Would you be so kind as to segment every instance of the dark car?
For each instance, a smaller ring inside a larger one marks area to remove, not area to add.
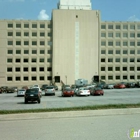
[[[1,88],[2,92],[3,94],[3,92],[7,92],[8,87],[6,86],[2,86]]]
[[[62,96],[74,96],[74,91],[70,88],[65,88],[62,92]]]
[[[2,93],[2,89],[0,87],[0,93]]]
[[[47,84],[43,84],[45,85],[42,85],[41,90],[45,90],[48,85]]]
[[[28,101],[37,101],[39,104],[41,101],[41,97],[40,96],[39,89],[38,88],[35,88],[31,89],[27,89],[25,93],[24,100],[25,103],[28,103]]]
[[[131,82],[126,84],[126,88],[135,88],[136,86],[134,82]]]
[[[15,91],[16,90],[12,87],[8,87],[10,88],[7,88],[6,93],[14,93]]]
[[[93,95],[102,95],[103,97],[104,93],[104,90],[100,87],[95,87],[94,89],[93,87],[90,91],[90,94]]]

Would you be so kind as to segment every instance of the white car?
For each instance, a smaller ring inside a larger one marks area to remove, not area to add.
[[[89,96],[90,94],[90,90],[89,89],[85,87],[80,87],[82,88],[79,88],[76,94],[76,95],[80,96],[81,95]]]
[[[42,89],[41,91],[40,87],[34,86],[29,89],[38,88],[39,89],[40,97],[42,97]]]
[[[17,92],[17,96],[24,96],[26,91],[25,89],[19,89]]]

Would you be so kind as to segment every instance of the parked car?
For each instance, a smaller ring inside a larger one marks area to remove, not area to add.
[[[1,89],[3,94],[5,92],[6,94],[8,87],[9,86],[2,86]]]
[[[14,93],[15,91],[12,87],[8,87],[10,88],[7,88],[6,93]]]
[[[136,87],[140,87],[140,81],[137,81],[135,85]]]
[[[99,87],[103,89],[105,88],[106,83],[99,83],[95,86],[98,87]]]
[[[136,86],[134,82],[131,82],[126,84],[126,88],[135,88]]]
[[[79,88],[76,94],[78,96],[82,95],[89,96],[90,94],[90,90],[89,89],[85,87],[80,87],[82,88]]]
[[[41,90],[45,90],[45,88],[49,85],[45,84],[43,86],[42,84]]]
[[[41,101],[41,97],[40,96],[39,89],[37,88],[33,88],[31,89],[27,89],[25,93],[24,100],[25,104],[29,102],[27,101],[37,101],[39,104]]]
[[[21,88],[27,90],[28,88],[28,86],[24,86]]]
[[[114,89],[114,85],[116,84],[107,84],[103,87],[106,89]]]
[[[40,97],[42,97],[42,89],[41,91],[40,87],[34,86],[30,89],[38,89],[40,94]]]
[[[12,87],[16,93],[18,91],[18,87]]]
[[[17,97],[20,96],[24,96],[26,91],[25,89],[19,89],[17,93]]]
[[[55,90],[54,86],[47,86],[45,90],[45,95],[55,95]]]
[[[70,85],[63,85],[62,87],[62,91],[66,88],[71,88]]]
[[[2,93],[2,89],[0,87],[0,93]]]
[[[62,92],[62,96],[74,96],[74,91],[70,88],[65,88]]]
[[[55,90],[58,90],[58,86],[56,85],[54,85]]]
[[[103,97],[104,93],[104,90],[100,87],[95,87],[94,89],[93,87],[90,91],[90,94],[93,95],[102,95]]]
[[[117,83],[119,84],[114,85],[114,89],[115,88],[123,89],[127,87],[123,84],[121,83]]]

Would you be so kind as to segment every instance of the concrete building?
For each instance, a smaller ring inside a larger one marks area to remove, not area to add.
[[[81,78],[86,79],[90,83],[94,75],[99,75],[100,78],[108,83],[124,81],[136,81],[140,79],[140,22],[105,22],[101,21],[100,11],[96,10],[92,10],[92,6],[90,0],[61,0],[58,4],[58,9],[52,10],[52,19],[47,21],[31,20],[0,20],[0,86],[20,86],[38,84],[40,85],[45,84],[49,84],[52,82],[56,82],[56,84],[60,85],[61,81],[67,84],[74,84],[74,81]]]

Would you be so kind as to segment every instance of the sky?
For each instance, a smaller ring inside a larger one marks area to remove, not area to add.
[[[26,20],[50,20],[51,18],[51,14],[53,9],[57,9],[57,3],[60,1],[58,0],[0,0],[0,20],[5,19],[7,19],[12,20],[10,19],[19,20],[21,19]],[[101,21],[140,21],[140,0],[91,0],[92,6],[92,10],[100,10],[101,14]]]

